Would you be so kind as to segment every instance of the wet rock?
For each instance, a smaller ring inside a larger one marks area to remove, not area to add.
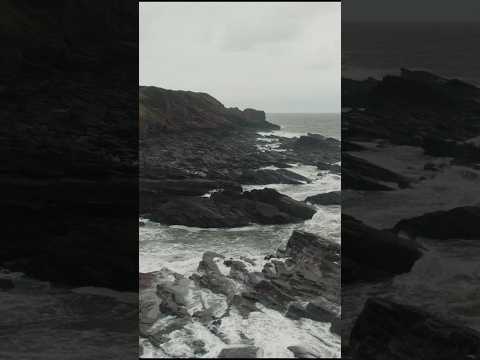
[[[320,358],[322,354],[319,354],[314,350],[308,347],[299,345],[294,345],[296,346],[288,346],[287,349],[289,350],[293,353],[295,358]]]
[[[410,271],[413,265],[421,256],[420,246],[415,241],[407,239],[400,238],[391,232],[379,230],[370,227],[348,215],[342,213],[342,282],[346,283],[363,280],[364,281],[373,280],[384,277],[392,276]]]
[[[164,323],[162,323],[162,326],[159,326],[151,330],[147,337],[151,343],[158,347],[162,344],[170,340],[170,333],[171,333],[177,330],[181,330],[192,321],[190,316],[184,316],[182,317],[175,317],[170,319]]]
[[[331,191],[333,192],[329,192],[316,195],[310,196],[305,199],[306,202],[308,202],[319,205],[340,205],[341,203],[341,192],[339,191]]]
[[[149,273],[139,273],[139,327],[141,336],[149,336],[152,325],[163,315],[173,315],[183,317],[188,315],[185,306],[185,298],[188,293],[187,283],[185,284],[186,279],[181,275],[173,272],[163,267],[161,270]]]
[[[252,346],[245,346],[243,347],[234,347],[222,349],[219,354],[217,358],[257,358],[262,357],[264,351],[260,348]]]
[[[238,295],[234,295],[230,304],[236,308],[239,313],[243,318],[247,319],[250,313],[254,311],[257,311],[256,303],[255,299],[252,298],[247,295],[243,297],[243,294],[236,294]]]
[[[241,184],[265,185],[270,184],[292,184],[296,185],[309,182],[311,181],[309,179],[292,171],[284,169],[271,170],[267,169],[263,169],[261,170],[250,170],[244,171],[242,175],[238,180]]]
[[[161,205],[150,214],[151,219],[160,223],[204,227],[234,227],[245,226],[253,222],[261,224],[282,224],[301,221],[312,218],[316,210],[303,203],[292,199],[272,189],[263,189],[244,192],[223,191],[212,194],[210,198],[190,197],[184,197],[169,201]]]
[[[373,164],[365,160],[347,153],[342,153],[342,188],[345,189],[380,191],[392,190],[393,189],[391,185],[382,184],[382,182],[395,184],[402,188],[407,187],[409,183],[408,179],[389,170]]]
[[[330,331],[335,334],[341,336],[342,326],[341,316],[340,316],[336,318],[331,322]]]
[[[318,169],[318,170],[329,171],[332,173],[337,174],[339,175],[341,172],[341,165],[322,163],[324,162],[318,162],[316,165]]]
[[[302,303],[296,302],[290,304],[286,313],[285,316],[292,319],[307,318],[317,321],[324,322],[332,322],[336,320],[339,316],[339,307],[335,305],[322,297],[318,297],[306,303]]]
[[[224,256],[213,252],[208,251],[203,254],[202,260],[198,267],[198,274],[192,274],[190,277],[197,285],[202,287],[207,288],[216,293],[224,294],[228,297],[233,297],[237,291],[237,286],[234,280],[231,279],[221,272],[215,260],[224,260]]]
[[[480,333],[474,330],[433,315],[420,308],[396,303],[386,299],[370,298],[366,303],[362,312],[358,318],[351,333],[350,344],[353,359],[405,359],[420,360],[475,359],[480,358]]]
[[[419,236],[445,240],[446,239],[480,239],[480,229],[479,225],[480,219],[480,207],[467,206],[460,207],[445,211],[437,211],[409,219],[402,220],[395,225],[393,229],[396,233],[402,231],[414,237]]]

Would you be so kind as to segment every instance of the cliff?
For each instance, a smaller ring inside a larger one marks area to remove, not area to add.
[[[169,90],[151,86],[139,86],[139,110],[140,132],[141,136],[146,137],[159,133],[189,130],[227,130],[250,129],[275,129],[279,126],[270,123],[265,120],[265,112],[252,109],[246,109],[242,111],[237,108],[227,108],[211,95],[205,93],[186,91]]]

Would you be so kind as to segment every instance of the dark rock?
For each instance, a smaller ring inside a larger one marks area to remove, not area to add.
[[[289,305],[285,316],[292,319],[307,318],[317,321],[324,322],[332,322],[339,317],[339,311],[338,307],[322,297],[318,297],[305,304],[294,302]]]
[[[295,358],[301,358],[299,359],[306,358],[320,358],[322,354],[319,354],[312,349],[305,346],[296,345],[294,346],[288,346],[287,349],[291,351],[294,355]]]
[[[214,193],[210,198],[188,197],[177,198],[161,205],[149,214],[150,219],[161,223],[203,227],[232,227],[245,226],[253,222],[261,224],[282,224],[302,221],[310,218],[314,215],[315,210],[301,202],[294,200],[271,189],[264,189],[241,193],[225,191]]]
[[[341,171],[341,165],[322,163],[324,162],[318,162],[316,165],[318,169],[318,170],[329,171],[334,174],[340,175]]]
[[[244,171],[242,176],[237,180],[243,184],[265,185],[270,184],[300,184],[305,183],[311,181],[309,179],[294,172],[290,171],[286,169],[281,169],[273,170],[264,169],[260,170],[250,170]]]
[[[342,326],[341,315],[333,320],[331,324],[330,331],[335,334],[341,336]]]
[[[163,132],[171,132],[202,129],[207,130],[247,128],[262,129],[278,129],[279,127],[266,121],[264,112],[250,109],[244,111],[234,108],[227,109],[217,100],[208,94],[188,91],[182,91],[168,90],[151,86],[139,86],[140,136],[151,136]]]
[[[216,262],[224,260],[224,256],[210,251],[208,251],[203,254],[202,260],[198,267],[198,274],[191,275],[190,278],[198,285],[209,289],[214,292],[223,294],[230,298],[234,296],[237,287],[235,283],[232,279],[221,273]]]
[[[407,187],[409,182],[407,178],[362,159],[343,152],[342,157],[342,189],[369,190],[378,190],[382,191],[394,189],[390,186],[379,183],[379,181],[384,182],[397,184],[400,187]]]
[[[346,214],[342,214],[342,282],[346,283],[361,280],[372,280],[386,276],[392,276],[410,271],[415,261],[422,256],[419,245],[415,241],[407,239],[400,238],[388,231],[377,230],[365,224]]]
[[[474,330],[437,317],[417,307],[399,304],[385,299],[371,298],[366,303],[362,312],[358,318],[351,333],[350,344],[353,359],[401,359],[424,360],[475,359],[480,358],[480,333]]]
[[[403,220],[397,223],[393,229],[396,232],[404,231],[409,235],[415,237],[420,236],[438,239],[480,239],[480,207],[467,206],[455,208],[447,211],[437,211],[409,219]]]
[[[307,197],[304,201],[319,205],[340,205],[341,203],[341,191],[331,191],[333,192],[324,193]]]
[[[252,346],[246,346],[242,347],[236,347],[226,348],[221,350],[218,356],[218,358],[257,358],[262,357],[263,353],[263,352],[260,348]]]

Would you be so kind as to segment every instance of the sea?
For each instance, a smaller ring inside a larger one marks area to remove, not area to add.
[[[479,59],[480,24],[468,23],[343,23],[342,28],[342,76],[355,79],[365,79],[369,77],[380,79],[387,74],[398,74],[401,67],[429,71],[441,76],[457,78],[480,86],[480,66]],[[389,297],[399,302],[415,305],[440,316],[480,330],[480,261],[480,243],[476,240],[454,239],[443,241],[424,238],[416,238],[425,249],[423,257],[417,261],[410,272],[386,281],[375,283],[363,283],[342,287],[343,344],[348,345],[349,333],[367,298],[373,296]],[[428,179],[414,188],[374,194],[347,191],[343,192],[342,210],[377,228],[386,229],[393,227],[398,221],[433,211],[468,205],[480,206],[480,172],[461,166],[448,166],[435,177],[423,172],[425,162],[432,161],[449,163],[449,159],[429,158],[420,148],[405,146],[378,149],[375,144],[363,144],[369,149],[355,154],[389,169],[413,176],[426,175]],[[472,138],[477,138],[480,134],[472,134]]]
[[[140,239],[139,254],[140,272],[150,272],[166,267],[187,277],[196,271],[204,251],[213,251],[229,257],[245,256],[254,260],[258,271],[262,270],[265,255],[274,253],[278,247],[284,246],[294,229],[304,230],[324,236],[334,242],[340,243],[340,206],[318,206],[317,211],[312,219],[299,224],[277,225],[252,225],[244,227],[227,229],[205,229],[182,226],[169,226],[142,219],[146,225],[139,228]],[[234,312],[222,321],[222,331],[232,345],[243,342],[237,337],[240,331],[252,340],[253,344],[263,349],[265,357],[292,358],[293,354],[285,348],[290,345],[307,344],[315,349],[323,357],[340,357],[340,337],[329,331],[330,324],[312,321],[307,319],[295,320],[288,319],[278,312],[263,307],[262,311],[252,312],[247,320],[243,320]],[[330,137],[340,138],[340,114],[267,114],[267,120],[281,126],[280,130],[274,131],[273,134],[286,137],[292,137],[315,133]],[[302,200],[311,195],[340,189],[340,176],[325,172],[319,172],[315,167],[302,164],[292,164],[292,170],[311,179],[313,183],[297,185],[274,184],[258,186],[244,185],[244,190],[270,187],[297,200]],[[184,342],[191,341],[191,332],[183,341],[178,339],[175,346],[167,345],[160,350],[154,348],[147,341],[143,341],[145,352],[144,357],[164,357],[193,356],[185,349]],[[208,353],[202,357],[215,357],[225,344],[214,339],[197,324],[192,330],[195,337],[207,344]],[[263,140],[272,133],[258,132],[258,139]],[[212,294],[205,290],[204,297],[213,298]]]

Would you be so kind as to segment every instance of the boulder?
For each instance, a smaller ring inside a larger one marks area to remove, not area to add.
[[[287,349],[291,351],[294,355],[295,358],[301,358],[299,359],[308,358],[312,358],[317,359],[321,357],[321,354],[320,354],[310,347],[302,345],[297,345],[293,346],[288,346]]]
[[[470,206],[464,206],[445,211],[438,211],[426,214],[413,218],[402,220],[395,225],[393,229],[396,232],[405,232],[409,235],[414,237],[419,236],[444,240],[447,239],[480,239],[480,207]]]
[[[242,346],[240,347],[235,347],[225,348],[220,351],[218,358],[258,358],[262,357],[263,353],[262,349],[257,347],[251,346]]]
[[[199,286],[210,289],[212,292],[223,294],[230,298],[231,298],[237,293],[237,286],[234,280],[221,272],[216,262],[223,262],[224,256],[210,251],[208,251],[203,254],[202,260],[199,264],[198,269],[198,273],[191,275],[190,278],[192,280]]]
[[[433,315],[418,307],[400,304],[386,299],[370,298],[366,303],[351,332],[350,345],[352,358],[360,360],[375,359],[395,359],[427,360],[476,359],[480,358],[480,333],[474,330]]]
[[[325,193],[324,193],[311,196],[307,197],[305,201],[313,204],[322,205],[340,205],[341,203],[341,191],[333,191]]]
[[[274,170],[266,169],[261,169],[259,170],[250,170],[244,171],[241,177],[237,179],[240,183],[245,184],[261,185],[274,184],[292,184],[296,185],[309,182],[311,181],[309,179],[292,171],[285,169],[278,169]]]
[[[403,176],[365,160],[347,153],[342,153],[342,189],[367,190],[377,190],[384,191],[393,189],[390,184],[396,184],[401,188],[407,187],[409,183],[409,180]],[[387,185],[382,183],[389,183]]]
[[[375,229],[346,214],[342,214],[342,282],[347,283],[362,280],[362,281],[373,280],[384,277],[392,276],[410,271],[413,265],[422,255],[419,244],[413,240],[401,238],[397,237],[394,233],[387,231]]]
[[[213,193],[210,198],[198,197],[182,197],[171,200],[155,209],[148,215],[150,219],[161,223],[201,227],[205,228],[214,227],[234,227],[245,226],[251,223],[268,224],[281,224],[298,222],[313,217],[315,210],[302,202],[294,200],[271,189],[262,189],[242,193],[234,191],[224,191]]]

